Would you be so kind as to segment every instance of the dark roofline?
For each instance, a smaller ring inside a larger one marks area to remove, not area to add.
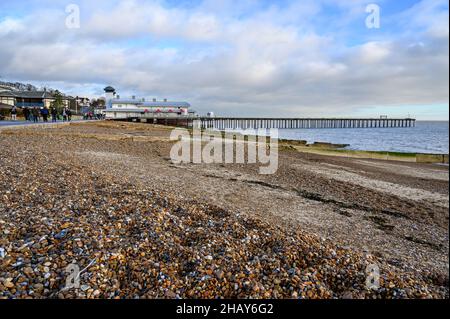
[[[10,92],[6,91],[4,92],[0,92],[0,96],[5,97],[9,97],[27,99],[54,99],[54,95],[49,92],[45,91],[18,91]],[[70,100],[75,98],[68,96],[62,96],[63,101],[64,100]]]
[[[15,96],[13,92],[11,91],[0,91],[0,96],[2,96],[7,97],[5,96],[13,97]]]

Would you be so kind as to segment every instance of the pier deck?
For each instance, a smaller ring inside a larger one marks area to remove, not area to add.
[[[195,126],[203,128],[213,128],[221,130],[230,129],[304,129],[357,128],[401,128],[414,127],[416,120],[411,118],[262,118],[220,117],[197,117],[187,116],[173,117],[149,116],[146,114],[133,113],[120,120],[138,121],[166,125],[193,127],[196,120]]]

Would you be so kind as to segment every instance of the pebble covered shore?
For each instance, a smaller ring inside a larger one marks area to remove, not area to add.
[[[323,239],[306,231],[294,231],[231,211],[169,193],[149,189],[118,177],[112,172],[99,172],[80,162],[64,151],[65,138],[43,141],[39,138],[24,137],[19,134],[1,134],[0,177],[0,298],[443,298],[448,297],[448,288],[426,278],[397,269],[377,257],[361,254]],[[381,269],[380,288],[374,291],[366,288],[367,268],[371,264],[375,264]],[[79,288],[65,289],[67,275],[66,266],[75,262],[81,271]],[[59,152],[48,151],[54,147],[59,144]],[[82,142],[75,140],[67,140],[68,144]]]

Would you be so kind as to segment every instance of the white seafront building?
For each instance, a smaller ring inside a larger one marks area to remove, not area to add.
[[[154,99],[147,101],[144,98],[138,99],[134,96],[130,98],[122,98],[118,95],[113,87],[109,86],[104,89],[106,101],[105,118],[108,119],[139,119],[166,118],[170,119],[179,118],[184,118],[192,116],[195,116],[195,111],[191,110],[191,105],[187,102],[175,102],[165,99],[161,101]]]

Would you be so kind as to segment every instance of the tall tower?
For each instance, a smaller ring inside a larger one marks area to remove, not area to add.
[[[110,86],[108,86],[103,90],[105,91],[106,103],[106,107],[107,109],[112,108],[112,101],[114,97],[115,93],[116,93],[114,88]]]

